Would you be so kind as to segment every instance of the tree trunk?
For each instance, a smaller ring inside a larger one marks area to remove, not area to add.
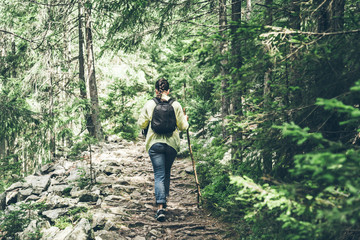
[[[273,67],[271,62],[269,60],[266,67],[267,69],[264,75],[264,90],[263,94],[264,100],[264,105],[265,107],[269,106],[270,100],[269,93],[270,95],[270,86],[272,69]],[[265,14],[265,25],[269,25],[271,26],[273,22],[273,13],[272,8],[273,0],[265,0],[266,9]],[[265,51],[270,51],[270,49],[266,48]]]
[[[87,102],[86,80],[85,79],[85,70],[84,49],[83,50],[84,43],[83,29],[82,12],[82,3],[80,0],[78,3],[78,22],[79,44],[79,78],[80,96],[83,101]],[[84,110],[84,115],[86,123],[86,127],[88,131],[91,136],[95,136],[95,127],[93,123],[92,118],[89,112],[90,112],[90,108],[89,108],[86,103],[86,106]]]
[[[71,66],[72,52],[71,35],[69,32],[70,27],[66,24],[69,20],[67,16],[64,20],[65,23],[63,35],[64,34],[63,40],[64,38],[64,60],[65,58],[67,63],[66,66],[67,70],[68,68],[67,75],[67,76],[63,82],[63,92],[61,102],[65,104],[68,102],[68,99],[72,99],[72,94],[67,91],[67,90],[69,83],[73,82],[73,70]],[[63,148],[67,147],[72,146],[72,141],[71,136],[67,135],[62,139]],[[68,128],[72,130],[73,121],[72,121],[62,128]],[[64,153],[66,158],[67,155],[67,151],[63,151],[63,155]]]
[[[2,48],[1,51],[1,57],[2,57],[0,61],[0,70],[3,71],[4,71],[4,77],[6,77],[2,79],[2,84],[6,85],[7,81],[8,74],[6,73],[5,69],[9,68],[8,67],[8,62],[9,61],[5,60],[9,53],[8,52],[8,41],[7,37],[5,33],[0,33],[0,39]],[[4,26],[4,30],[7,30],[6,26],[5,28]]]
[[[15,38],[16,37],[12,36],[11,43],[11,51],[14,58],[16,54],[16,47]],[[11,72],[11,76],[12,78],[16,78],[17,77],[16,70],[16,63],[17,62],[13,61]]]
[[[251,0],[246,0],[246,20],[249,21],[251,17],[252,8],[252,4]]]
[[[219,0],[219,30],[221,38],[222,38],[220,42],[219,49],[220,54],[222,59],[220,62],[221,85],[221,105],[222,129],[222,134],[225,140],[227,136],[226,127],[226,117],[229,112],[229,106],[230,104],[228,94],[228,72],[227,68],[228,60],[226,54],[228,48],[228,44],[227,44],[225,32],[227,23],[226,8],[226,0]]]
[[[0,159],[4,158],[5,156],[6,158],[6,150],[5,143],[5,139],[0,139]]]
[[[50,81],[49,100],[49,105],[50,103],[49,110],[49,114],[50,118],[49,120],[50,122],[49,137],[50,157],[50,161],[54,159],[56,152],[55,130],[54,108],[54,92],[53,75],[50,61],[49,63],[49,72],[50,70],[49,77]],[[50,60],[51,58],[52,52],[50,52]],[[51,48],[50,51],[52,51]]]
[[[265,25],[272,25],[273,21],[273,0],[265,0],[266,9],[265,14]]]
[[[269,59],[266,63],[264,77],[264,88],[263,92],[264,106],[264,110],[267,111],[271,111],[271,101],[272,101],[270,93],[271,93],[272,71],[273,73],[274,64],[271,59],[270,57]],[[272,170],[272,154],[269,147],[269,149],[264,149],[262,152],[263,174],[270,174]],[[265,0],[265,2],[266,8],[264,22],[265,20],[265,25],[270,25],[270,27],[273,23],[273,0]],[[270,126],[274,120],[271,116],[266,120],[270,122]],[[265,50],[263,51],[268,52],[272,50],[266,46]]]
[[[330,10],[331,11],[329,15],[330,15],[331,22],[330,23],[330,27],[331,31],[335,31],[334,32],[343,30],[344,24],[344,14],[345,0],[333,0],[332,6]]]
[[[335,31],[339,31],[343,29],[344,21],[344,12],[345,0],[336,0],[328,1],[319,0],[315,1],[315,8],[316,6],[318,12],[316,18],[317,16],[317,27],[318,25],[317,31],[320,32]]]
[[[265,107],[269,107],[271,101],[270,96],[270,90],[271,92],[270,86],[272,75],[273,63],[270,61],[268,61],[266,66],[266,70],[264,76],[264,92],[263,90],[264,105]],[[273,23],[273,10],[272,6],[273,4],[273,0],[265,0],[266,9],[265,14],[265,25],[270,25],[270,27]],[[269,50],[271,49],[267,48],[266,47],[265,52],[271,51]]]
[[[296,61],[298,57],[297,54],[293,54],[296,48],[293,43],[289,42],[289,53],[291,56],[289,60],[291,64],[290,64],[288,69],[289,71],[289,80],[290,86],[297,86],[302,89],[306,89],[306,85],[311,84],[301,80],[301,75],[299,72],[297,64],[296,66]],[[300,11],[300,6],[298,0],[292,0],[290,9],[289,20],[289,27],[295,30],[300,30],[301,26]],[[307,91],[296,91],[294,92],[290,92],[289,95],[290,105],[297,107],[304,103],[309,97],[301,95]]]
[[[0,71],[3,71],[4,66],[5,62],[4,63],[5,55],[5,45],[4,47],[5,43],[4,34],[2,33],[0,33]]]
[[[289,24],[289,27],[293,29],[300,30],[301,25],[300,12],[300,3],[296,0],[292,0],[290,4]]]
[[[231,104],[231,114],[236,116],[235,121],[239,122],[242,115],[242,102],[241,98],[244,91],[244,83],[242,82],[241,75],[239,71],[242,66],[241,46],[240,37],[237,31],[241,24],[241,0],[232,0],[231,15],[232,24],[231,25],[231,51],[232,59],[231,64],[233,69],[234,69],[231,75],[232,79]],[[242,151],[241,146],[242,133],[240,131],[236,132],[233,132],[231,142],[232,140],[232,145],[231,152],[233,160],[241,160],[241,155]]]
[[[93,137],[101,141],[103,139],[103,135],[101,126],[100,117],[100,113],[97,88],[95,73],[95,69],[93,45],[92,31],[91,22],[91,8],[87,7],[85,9],[85,17],[86,25],[85,29],[86,35],[87,62],[88,77],[88,81],[91,107],[91,116],[93,124],[95,129]]]
[[[330,26],[330,20],[328,8],[329,2],[328,0],[325,1],[321,0],[316,0],[315,2],[314,0],[315,6],[317,9],[318,7],[317,20],[317,32],[325,32],[329,30]]]
[[[47,46],[48,52],[47,67],[48,79],[50,84],[48,92],[49,96],[48,108],[48,112],[49,116],[48,123],[49,129],[48,127],[48,132],[49,150],[48,155],[50,162],[54,159],[56,151],[55,132],[56,132],[54,108],[54,74],[55,69],[54,64],[53,54],[54,50],[52,46],[47,42],[48,48]],[[49,5],[47,8],[48,17],[49,19],[53,19],[53,13],[52,9]],[[47,26],[48,24],[48,29],[51,29],[52,25],[52,21],[48,21]],[[41,162],[40,165],[42,164]]]

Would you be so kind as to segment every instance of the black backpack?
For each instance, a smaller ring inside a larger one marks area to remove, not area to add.
[[[169,99],[169,101],[158,101],[160,100],[156,97],[152,99],[155,101],[156,105],[153,112],[151,123],[151,127],[155,133],[164,135],[171,134],[175,131],[176,127],[176,117],[174,109],[172,105],[172,103],[176,100],[172,99]]]

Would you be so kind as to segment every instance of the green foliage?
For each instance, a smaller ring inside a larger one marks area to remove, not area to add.
[[[257,184],[251,179],[245,176],[243,177],[238,176],[234,177],[231,177],[231,183],[236,185],[241,188],[236,199],[240,205],[244,206],[245,216],[244,215],[245,220],[252,223],[252,227],[254,230],[253,237],[257,237],[260,239],[318,239],[319,226],[316,226],[314,216],[314,212],[305,205],[303,205],[289,197],[289,193],[287,189],[272,187],[267,184],[261,185]],[[275,225],[274,220],[284,223],[281,225]]]
[[[83,169],[78,169],[78,171],[80,174],[80,178],[76,180],[77,185],[80,189],[84,189],[90,186],[91,186],[92,181],[91,177],[87,175],[85,170]]]
[[[14,92],[9,90],[3,89],[0,94],[0,140],[3,141],[6,139],[8,139],[13,142],[16,136],[16,133],[20,132],[25,129],[26,126],[35,120],[32,115],[32,112],[28,108],[27,104],[20,96],[19,92]],[[14,91],[19,91],[19,88]]]
[[[43,234],[40,232],[40,229],[36,229],[34,232],[28,233],[26,237],[27,237],[28,240],[36,240],[41,239]]]
[[[42,140],[43,134],[42,130],[33,131],[40,125],[38,118],[34,112],[30,110],[30,106],[25,100],[22,95],[20,83],[13,81],[15,82],[8,83],[0,89],[0,173],[3,177],[1,183],[1,189],[10,184],[19,180],[22,173],[22,167],[25,161],[26,165],[30,158],[46,145]],[[27,153],[29,158],[23,158],[21,148],[22,146],[26,146]]]
[[[89,218],[88,214],[87,216],[88,209],[85,207],[76,207],[74,208],[69,210],[68,215],[73,219],[71,220],[76,221],[82,218],[83,217]]]
[[[307,145],[308,151],[294,156],[294,167],[289,171],[297,181],[292,183],[283,183],[278,186],[266,184],[261,185],[254,183],[252,179],[245,176],[231,177],[232,183],[240,187],[237,199],[241,205],[251,205],[246,210],[245,218],[257,225],[264,223],[263,216],[272,217],[282,224],[276,231],[269,233],[268,237],[277,232],[280,239],[339,239],[344,233],[341,229],[354,229],[358,227],[360,213],[358,208],[360,201],[359,194],[360,182],[356,174],[360,168],[360,150],[358,146],[347,142],[334,141],[327,139],[319,133],[310,133],[308,128],[302,128],[293,123],[289,123],[277,128],[281,128],[284,138],[290,138],[300,146]],[[353,123],[359,126],[360,120],[357,109],[338,100],[332,100],[319,99],[317,103],[326,109],[340,113],[346,113],[348,117],[346,124]],[[359,89],[352,88],[352,92]],[[260,231],[256,234],[265,234]],[[358,133],[353,130],[354,135]]]
[[[306,142],[306,141],[310,142],[311,141],[316,143],[322,140],[323,138],[322,134],[320,133],[309,133],[309,129],[308,127],[302,128],[298,126],[292,122],[293,123],[287,124],[289,123],[284,123],[283,126],[279,127],[273,127],[276,128],[281,129],[282,131],[283,136],[288,137],[292,137],[292,139],[296,140],[298,145],[300,145]]]
[[[94,46],[96,62],[97,79],[103,96],[101,117],[106,134],[116,134],[126,139],[135,139],[137,135],[136,116],[143,104],[153,93],[153,83],[144,88],[132,71],[123,76],[115,76],[116,69],[111,66],[127,64],[143,74],[143,82],[153,82],[159,75],[169,79],[172,95],[187,109],[192,129],[200,138],[193,148],[200,162],[198,167],[206,205],[220,215],[231,216],[235,223],[243,212],[251,224],[251,235],[248,230],[243,236],[253,239],[295,239],[356,238],[358,216],[357,182],[359,134],[359,94],[349,94],[348,89],[360,78],[359,25],[358,3],[354,0],[333,2],[325,1],[296,2],[276,0],[270,4],[255,4],[249,13],[242,5],[240,22],[231,21],[238,2],[226,5],[227,15],[227,30],[219,32],[219,13],[216,1],[105,1],[95,0],[86,2],[85,7],[93,8]],[[71,149],[70,157],[88,149],[91,144],[83,133],[87,124],[83,116],[89,106],[89,101],[78,98],[80,85],[77,77],[79,63],[71,51],[79,47],[78,34],[69,23],[71,19],[79,20],[73,4],[45,5],[17,0],[0,0],[0,28],[15,34],[2,32],[0,62],[0,140],[1,156],[0,173],[9,180],[1,181],[4,186],[23,173],[23,169],[29,172],[39,164],[35,159],[53,160],[61,145]],[[140,48],[130,59],[126,52],[119,51],[120,57],[112,57],[113,51],[134,49]],[[233,195],[237,192],[235,185],[240,185],[241,197],[236,201]],[[243,176],[232,180],[234,184],[230,184],[230,174]],[[83,188],[88,184],[87,179],[81,179],[79,183]],[[357,92],[360,88],[360,82],[350,89]],[[112,83],[108,89],[103,88],[107,81]],[[222,136],[224,126],[228,136]],[[65,218],[61,221],[66,225],[69,221]]]
[[[2,211],[0,211],[0,228],[1,232],[0,236],[3,238],[10,239],[17,239],[16,233],[21,232],[25,229],[33,218],[33,214],[30,214],[30,211],[35,210],[40,210],[45,208],[44,204],[40,203],[41,204],[27,204],[23,203],[21,204],[16,206],[14,210],[6,212]],[[38,233],[34,233],[34,237],[39,235]]]
[[[89,151],[90,149],[90,145],[97,144],[98,142],[98,140],[92,137],[88,134],[86,134],[80,137],[74,138],[74,141],[76,141],[71,148],[69,153],[67,154],[71,157],[76,159],[81,153],[87,150]]]
[[[72,208],[63,216],[55,220],[55,226],[62,230],[69,226],[71,226],[75,224],[76,222],[82,218],[87,218],[91,220],[91,216],[88,213],[88,209],[85,207],[75,207],[73,208]]]
[[[83,207],[76,207],[74,208],[69,210],[69,215],[75,215],[81,213],[85,213],[89,210],[87,208]]]
[[[71,197],[71,194],[70,193],[72,189],[72,187],[68,187],[64,189],[62,193],[63,195],[63,196],[67,197]]]
[[[53,226],[57,227],[62,230],[66,228],[67,227],[72,225],[71,219],[67,216],[63,216],[59,217],[59,218],[55,220],[55,225]]]
[[[24,229],[30,222],[30,220],[27,216],[26,208],[24,206],[20,206],[20,209],[18,210],[11,211],[10,213],[6,214],[2,212],[0,217],[2,220],[0,224],[0,227],[1,231],[5,234],[1,237],[7,237],[15,239],[15,234],[24,230]]]
[[[19,159],[17,155],[10,155],[1,159],[0,160],[0,172],[4,177],[0,184],[0,190],[1,192],[5,190],[9,185],[20,180],[21,172],[21,166],[22,162]]]
[[[110,134],[120,134],[123,139],[133,140],[137,137],[139,129],[138,129],[136,124],[136,120],[133,115],[134,111],[134,98],[138,92],[142,89],[142,86],[136,83],[127,83],[121,79],[117,79],[109,88],[110,91],[107,97],[103,99],[104,106],[102,114],[102,119],[107,122],[107,132]]]
[[[219,162],[223,158],[228,149],[222,142],[221,138],[211,140],[211,143],[205,143],[202,141],[193,144],[193,150],[195,154],[195,159],[197,159],[197,171],[199,175],[199,181],[202,189],[203,201],[203,205],[210,209],[212,209],[215,214],[220,217],[224,215],[224,220],[233,221],[240,216],[241,209],[234,204],[234,197],[237,191],[237,187],[231,184],[230,185],[229,170],[229,165]]]
[[[84,140],[82,141],[80,141],[74,144],[71,149],[69,153],[69,157],[78,157],[80,153],[84,152],[84,151],[88,150],[88,143]]]
[[[189,117],[189,123],[193,129],[194,130],[204,129],[210,116],[209,108],[210,110],[211,108],[211,103],[208,101],[201,100],[200,98],[196,98],[191,100],[187,103],[190,107],[187,109]]]
[[[88,134],[85,134],[85,135],[81,137],[80,141],[73,145],[70,152],[69,153],[69,157],[73,159],[74,160],[84,160],[85,156],[81,156],[80,154],[86,151],[88,152],[90,173],[88,175],[86,172],[83,168],[81,168],[77,170],[80,174],[80,178],[76,180],[76,185],[82,189],[91,186],[95,183],[96,183],[96,178],[92,164],[92,145],[97,144],[98,140]],[[70,194],[71,188],[68,188],[64,190],[63,194],[67,196]]]

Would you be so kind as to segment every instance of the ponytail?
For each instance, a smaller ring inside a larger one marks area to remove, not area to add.
[[[159,99],[161,99],[162,93],[169,90],[169,85],[168,81],[164,78],[160,78],[156,83],[155,85],[155,89],[159,92],[158,93],[156,97]]]

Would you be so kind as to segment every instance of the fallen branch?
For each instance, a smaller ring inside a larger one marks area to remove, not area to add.
[[[197,225],[193,226],[186,226],[179,228],[175,231],[176,233],[181,232],[185,230],[193,230],[202,229],[206,229],[206,226],[200,225]]]
[[[159,227],[176,228],[190,227],[194,227],[198,226],[199,227],[204,225],[192,222],[185,222],[173,223],[169,223],[163,222],[165,223],[159,223],[147,221],[146,222],[140,221],[123,221],[122,224],[128,225],[129,228],[131,228],[148,225],[149,226]]]

